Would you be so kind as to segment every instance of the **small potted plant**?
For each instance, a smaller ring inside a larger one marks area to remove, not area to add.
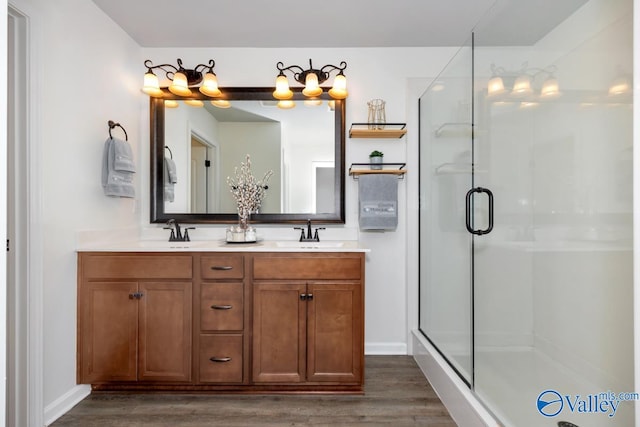
[[[369,157],[371,165],[372,166],[370,166],[372,170],[380,170],[382,169],[383,157],[383,153],[377,150],[375,150],[370,153]]]

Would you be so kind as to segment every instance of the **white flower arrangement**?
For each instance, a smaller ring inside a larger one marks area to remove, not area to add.
[[[239,168],[234,169],[235,178],[227,177],[227,184],[229,185],[230,191],[237,203],[237,210],[240,222],[240,228],[247,229],[249,218],[251,214],[257,212],[265,198],[268,187],[267,183],[273,174],[272,170],[267,171],[261,181],[256,179],[252,174],[250,157],[247,153],[245,162],[241,163]]]

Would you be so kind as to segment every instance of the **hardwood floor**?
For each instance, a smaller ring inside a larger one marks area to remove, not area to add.
[[[55,427],[81,426],[86,427],[108,426],[163,427],[241,426],[245,427],[262,426],[395,426],[455,427],[456,425],[411,356],[366,356],[366,371],[365,396],[325,395],[210,395],[151,393],[93,393],[50,426]]]

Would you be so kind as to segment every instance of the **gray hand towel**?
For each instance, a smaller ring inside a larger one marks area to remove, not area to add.
[[[103,150],[102,173],[101,178],[104,194],[108,196],[133,198],[135,195],[135,188],[133,184],[133,172],[116,170],[114,168],[116,155],[115,140],[109,137],[105,142]]]
[[[131,147],[128,142],[115,138],[113,138],[114,154],[114,160],[113,169],[117,171],[136,172],[135,165],[134,161]]]
[[[364,174],[358,177],[359,187],[359,221],[361,230],[396,230],[398,221],[397,203],[397,183],[398,179],[396,175],[374,174]]]

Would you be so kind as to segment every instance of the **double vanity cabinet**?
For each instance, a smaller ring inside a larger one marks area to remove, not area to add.
[[[152,390],[250,392],[362,392],[364,379],[364,251],[196,251],[79,251],[78,256],[78,336],[77,383],[91,384],[94,390]]]

